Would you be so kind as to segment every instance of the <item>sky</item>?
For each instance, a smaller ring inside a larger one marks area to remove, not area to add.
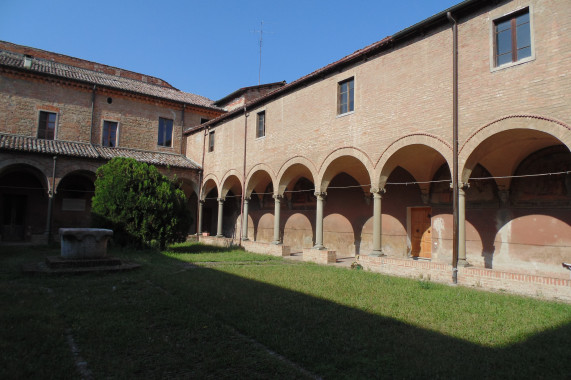
[[[263,29],[261,84],[282,81],[291,82],[351,53],[419,22],[456,4],[462,0],[375,0],[330,1],[225,0],[149,1],[114,0],[0,0],[0,40],[50,51],[158,77],[165,80],[178,89],[217,100],[240,88],[259,84],[259,31]]]

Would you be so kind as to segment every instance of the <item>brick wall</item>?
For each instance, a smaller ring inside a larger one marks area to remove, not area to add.
[[[375,56],[325,76],[266,104],[248,110],[247,118],[243,115],[225,121],[213,127],[216,132],[216,150],[205,155],[204,176],[222,190],[228,186],[227,179],[234,175],[243,182],[244,130],[247,121],[246,178],[258,169],[267,172],[276,189],[286,170],[294,163],[303,163],[309,170],[295,169],[288,190],[301,174],[320,188],[325,177],[345,172],[354,177],[367,193],[369,183],[378,184],[382,169],[403,166],[412,176],[412,181],[430,181],[443,163],[451,162],[452,116],[452,25],[445,25]],[[523,157],[515,158],[527,146],[525,141],[538,141],[535,150],[557,144],[571,145],[569,90],[571,86],[571,77],[566,74],[571,56],[571,35],[562,32],[571,24],[571,8],[566,0],[534,1],[513,0],[485,8],[459,21],[459,125],[460,171],[471,154],[481,147],[476,156],[483,156],[487,149],[498,149],[498,155],[488,159],[498,168],[493,174],[512,175]],[[525,215],[524,221],[515,221],[518,212],[512,213],[499,208],[489,213],[491,217],[467,222],[468,259],[481,266],[492,265],[488,255],[496,255],[493,265],[508,269],[515,261],[520,269],[543,273],[562,271],[548,257],[571,261],[571,232],[567,216],[560,217],[556,207],[543,209],[558,236],[526,234],[525,239],[517,237],[512,231],[530,231],[535,224],[533,215]],[[491,70],[492,20],[530,5],[535,53],[535,60],[500,70]],[[389,243],[390,255],[406,256],[410,247],[409,227],[403,213],[407,207],[426,206],[431,185],[412,185],[410,200],[400,202],[402,211],[386,212],[391,207],[383,202],[383,244]],[[434,211],[438,224],[433,226],[433,259],[449,263],[452,249],[452,220],[450,206],[437,204]],[[350,217],[351,226],[342,231],[325,227],[325,246],[345,233],[346,239],[333,245],[349,247],[362,239],[367,250],[370,246],[370,235],[364,238],[356,232],[371,233],[366,218]],[[351,77],[355,79],[355,112],[340,116],[336,113],[337,83]],[[255,136],[256,113],[265,111],[266,135],[260,139]],[[492,143],[486,140],[492,132],[480,132],[492,123],[494,133],[509,129],[516,132]],[[486,225],[496,226],[495,237],[483,243],[481,234]],[[201,137],[189,135],[194,150],[202,145]],[[537,246],[546,251],[538,256],[540,261],[530,258],[528,251],[537,251]],[[385,199],[390,199],[389,193],[400,195],[401,188],[389,187]],[[359,206],[363,215],[372,210],[370,206]],[[496,147],[509,144],[517,139],[519,143],[504,149]],[[521,128],[541,132],[523,135]],[[345,218],[352,212],[348,208],[339,213]],[[332,208],[328,195],[325,213]],[[499,188],[505,184],[498,180]]]

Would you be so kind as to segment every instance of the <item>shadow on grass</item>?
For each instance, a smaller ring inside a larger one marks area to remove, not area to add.
[[[235,248],[218,247],[216,246],[206,245],[199,243],[194,243],[192,244],[186,244],[174,245],[167,247],[166,251],[170,252],[179,253],[195,254],[202,253],[212,253],[229,252],[235,250]]]
[[[187,297],[212,315],[311,371],[326,378],[373,378],[377,377],[394,378],[567,378],[568,372],[564,363],[571,357],[571,323],[535,335],[519,343],[505,347],[488,347],[410,325],[394,319],[373,314],[307,295],[212,269],[200,268],[178,277]],[[451,325],[463,322],[451,320]]]

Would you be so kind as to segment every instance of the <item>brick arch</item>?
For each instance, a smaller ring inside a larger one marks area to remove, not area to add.
[[[333,178],[340,172],[345,172],[351,176],[362,185],[370,185],[372,182],[372,175],[374,172],[374,166],[372,161],[368,155],[363,151],[357,148],[351,147],[343,147],[334,150],[324,160],[319,169],[319,173],[315,183],[319,185],[319,189],[316,185],[316,190],[325,191]],[[368,188],[363,190],[367,191]]]
[[[212,189],[216,188],[218,190],[217,192],[219,197],[220,191],[219,181],[218,178],[213,174],[208,174],[205,178],[204,176],[202,187],[202,191],[200,197],[201,200],[205,200],[205,199],[207,195]]]
[[[234,169],[229,169],[224,175],[221,182],[220,191],[220,198],[224,198],[231,189],[238,190],[239,187],[240,193],[238,194],[242,194],[242,185],[241,176],[238,171]]]
[[[60,186],[60,184],[68,177],[76,175],[81,176],[88,179],[94,185],[96,177],[96,175],[95,171],[93,171],[85,169],[77,169],[73,170],[69,170],[64,174],[60,176],[60,179],[61,180],[57,181],[56,188],[59,192]]]
[[[17,158],[15,159],[4,159],[0,161],[0,177],[3,173],[3,172],[12,167],[21,167],[33,173],[42,184],[48,194],[52,189],[52,184],[50,179],[52,175],[52,165],[38,165],[38,162],[24,158]],[[54,164],[53,163],[50,159],[50,164]]]
[[[378,188],[383,188],[387,180],[391,173],[399,164],[398,160],[391,160],[397,153],[403,149],[409,149],[414,150],[414,147],[417,146],[426,151],[434,151],[442,157],[444,162],[448,164],[449,168],[452,168],[453,154],[451,145],[439,136],[426,133],[417,133],[401,137],[389,145],[381,154],[375,165],[375,170],[373,175],[374,181],[371,187]],[[441,164],[431,168],[432,173],[427,173],[426,177],[431,179],[435,172],[440,168]],[[418,182],[419,178],[414,177]]]
[[[256,165],[251,169],[247,175],[246,182],[246,197],[249,197],[254,189],[255,189],[259,181],[259,177],[262,173],[266,173],[269,177],[274,189],[276,188],[276,182],[277,184],[276,176],[274,172],[269,165],[262,163]]]
[[[66,166],[61,165],[58,167],[57,174],[58,177],[63,178],[68,175],[74,173],[83,171],[92,173],[95,176],[97,169],[103,164],[99,163],[92,163],[74,162],[73,165],[64,165]]]
[[[536,131],[538,139],[545,140],[542,144],[538,143],[537,148],[539,149],[549,144],[549,141],[564,144],[571,152],[571,127],[561,121],[537,115],[511,115],[496,120],[479,128],[469,136],[459,150],[459,173],[461,173],[461,181],[467,182],[474,168],[485,153],[485,144],[489,144],[493,139],[511,131],[513,136],[518,136],[517,131],[521,130],[523,134],[530,134]],[[492,170],[492,175],[498,175],[501,173],[494,173]]]
[[[317,176],[317,171],[314,163],[305,157],[301,156],[295,156],[286,161],[280,168],[278,172],[277,179],[278,187],[274,189],[274,193],[282,195],[288,186],[297,175],[302,174],[308,174],[311,176],[310,180],[315,183]]]

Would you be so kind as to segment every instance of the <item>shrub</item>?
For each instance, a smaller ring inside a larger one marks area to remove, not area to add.
[[[131,245],[139,248],[151,246],[153,242],[158,242],[162,250],[168,243],[183,241],[187,233],[192,220],[184,193],[175,183],[158,171],[156,167],[127,158],[114,158],[98,169],[95,184],[95,194],[92,200],[92,219],[94,227],[114,229],[114,241],[122,246]]]

